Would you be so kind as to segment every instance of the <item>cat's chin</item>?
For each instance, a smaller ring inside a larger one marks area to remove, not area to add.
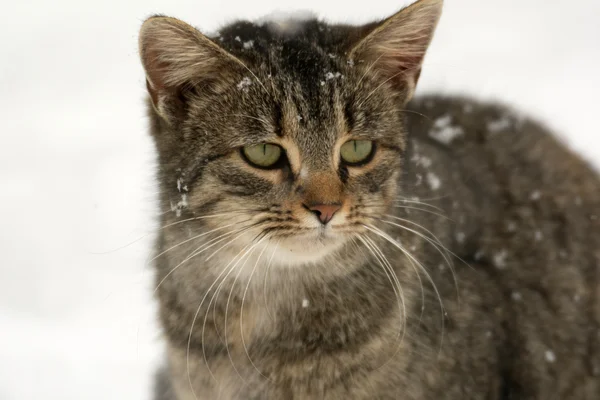
[[[285,267],[295,267],[310,264],[319,263],[335,253],[346,243],[347,239],[341,235],[337,234],[330,234],[324,235],[319,232],[311,232],[270,241],[266,253],[273,253],[273,264]]]

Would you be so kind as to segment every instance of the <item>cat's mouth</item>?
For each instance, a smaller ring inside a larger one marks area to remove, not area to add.
[[[317,262],[334,252],[340,249],[348,239],[347,235],[337,231],[334,226],[321,226],[303,229],[293,233],[290,232],[282,235],[276,235],[269,241],[276,246],[278,258],[282,264],[293,265]]]

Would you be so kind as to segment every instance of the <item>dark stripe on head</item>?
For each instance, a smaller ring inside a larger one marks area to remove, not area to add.
[[[280,104],[276,103],[273,108],[274,115],[274,119],[275,133],[278,137],[283,137],[284,135],[283,122],[283,114],[282,109]]]

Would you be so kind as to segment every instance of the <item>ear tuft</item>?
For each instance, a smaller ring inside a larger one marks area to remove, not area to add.
[[[226,64],[235,64],[237,59],[228,53],[191,26],[175,18],[156,16],[146,20],[141,27],[139,38],[139,48],[141,60],[145,70],[147,79],[147,86],[153,103],[157,111],[161,114],[161,102],[164,98],[175,95],[183,88],[187,86],[193,86],[202,80],[216,76]]]
[[[386,78],[407,91],[406,101],[408,101],[414,92],[426,51],[431,41],[442,11],[443,0],[419,0],[385,20],[358,43],[350,52],[350,58],[355,61],[362,61],[373,66],[373,70],[379,72]]]

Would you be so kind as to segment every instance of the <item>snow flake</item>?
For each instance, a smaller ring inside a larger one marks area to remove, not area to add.
[[[354,60],[350,59],[347,62],[348,66],[350,67],[354,67],[355,63],[354,65]]]
[[[238,36],[237,36],[233,39],[236,41],[241,42],[241,38]]]
[[[537,230],[534,235],[535,240],[537,241],[541,241],[543,237],[543,235],[541,231],[539,230]]]
[[[243,43],[243,48],[245,49],[249,49],[253,48],[254,44],[254,40],[249,40]]]
[[[490,133],[496,133],[507,130],[509,128],[513,125],[512,121],[509,117],[505,115],[500,118],[499,119],[487,122],[487,128]]]
[[[501,251],[493,255],[493,262],[495,266],[499,269],[502,269],[506,267],[506,260],[508,256],[508,254],[506,250],[501,250]]]
[[[456,138],[463,135],[465,133],[461,127],[448,126],[448,127],[437,129],[430,131],[429,136],[441,143],[445,144],[449,144]]]
[[[416,174],[417,181],[415,182],[415,186],[420,186],[422,184],[423,178],[421,174]]]
[[[515,301],[517,302],[522,300],[522,296],[520,292],[519,292],[516,291],[511,293],[511,298]]]
[[[434,121],[434,125],[432,125],[436,128],[442,128],[450,125],[452,121],[452,117],[449,115],[445,115],[441,117],[440,117]]]
[[[465,233],[461,232],[457,232],[456,235],[456,241],[459,243],[463,243],[465,241],[465,237],[466,237]]]
[[[432,128],[430,132],[429,131],[429,136],[441,143],[448,145],[456,138],[463,135],[464,133],[463,129],[459,126],[455,126],[451,125],[452,119],[451,115],[447,115],[437,119],[434,123]]]
[[[325,85],[325,81],[320,81],[320,85],[323,86]]]
[[[303,308],[307,308],[309,305],[309,300],[305,298],[302,301],[302,306]]]
[[[251,79],[247,77],[245,77],[238,83],[237,88],[242,90],[247,91],[247,87],[249,87],[252,83]]]
[[[426,176],[426,179],[428,184],[432,190],[438,190],[441,186],[441,181],[439,177],[433,173],[432,172],[428,172]]]
[[[342,74],[339,72],[331,73],[333,72],[326,72],[325,75],[325,79],[328,80],[334,79],[342,77]]]
[[[534,201],[536,201],[540,199],[541,197],[541,195],[540,191],[536,190],[537,191],[532,192],[530,196],[530,199]]]
[[[308,171],[306,167],[302,167],[300,171],[299,176],[302,179],[306,179],[308,176]]]
[[[555,353],[551,350],[550,349],[545,351],[545,360],[549,363],[553,363],[556,361],[556,357]]]
[[[188,205],[187,197],[186,193],[181,195],[181,200],[176,204],[171,203],[171,211],[175,212],[177,217],[181,217],[181,210],[187,207]]]
[[[432,164],[432,160],[429,158],[425,156],[420,156],[416,154],[410,159],[417,165],[421,165],[426,168],[429,168]]]

